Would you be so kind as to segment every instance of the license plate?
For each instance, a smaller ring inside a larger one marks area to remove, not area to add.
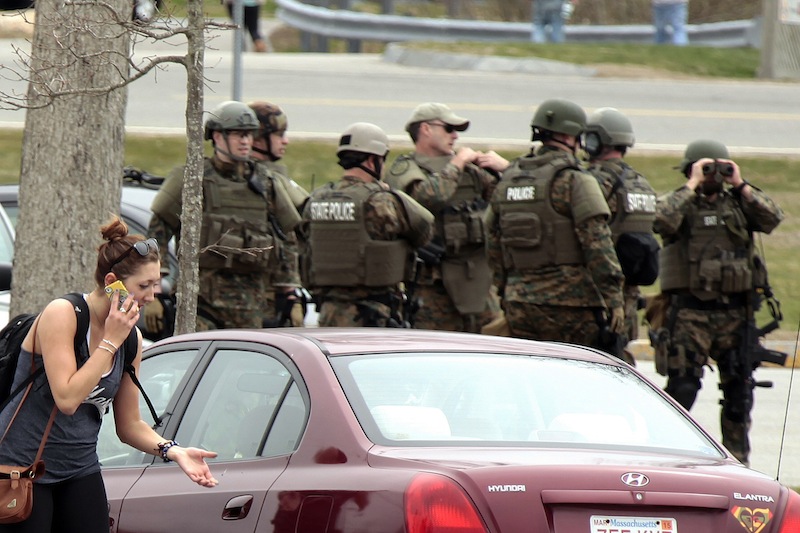
[[[595,516],[590,517],[591,533],[678,533],[677,522],[674,518],[652,517],[610,516]]]

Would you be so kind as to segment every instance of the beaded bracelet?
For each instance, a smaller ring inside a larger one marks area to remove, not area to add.
[[[167,457],[167,453],[170,448],[174,446],[180,446],[177,442],[173,440],[158,443],[157,447],[164,462],[171,462],[172,460]]]
[[[113,348],[114,348],[115,352],[119,350],[119,347],[109,340],[103,337],[102,342],[107,344]]]
[[[105,346],[99,345],[98,345],[97,349],[101,349],[104,350],[113,355],[115,355],[115,351],[112,350]]]

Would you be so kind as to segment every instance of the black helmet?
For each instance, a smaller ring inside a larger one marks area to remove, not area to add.
[[[252,109],[243,103],[236,101],[225,101],[210,112],[205,124],[204,138],[208,140],[212,139],[212,131],[246,130],[256,132],[259,128],[259,123],[255,113]]]
[[[537,131],[547,131],[565,134],[575,137],[580,136],[584,129],[586,124],[586,113],[581,107],[573,102],[560,98],[554,98],[543,101],[534,114],[531,124],[535,134]]]

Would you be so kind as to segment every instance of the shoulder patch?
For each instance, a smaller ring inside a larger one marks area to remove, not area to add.
[[[405,158],[398,158],[391,167],[390,172],[393,175],[401,175],[408,171],[410,164],[409,159]]]

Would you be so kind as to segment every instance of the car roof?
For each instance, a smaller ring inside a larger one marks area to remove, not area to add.
[[[552,356],[615,364],[620,364],[618,360],[602,352],[582,346],[563,343],[533,341],[515,338],[454,332],[425,330],[380,328],[311,328],[274,328],[258,330],[230,329],[184,334],[160,341],[157,345],[181,341],[199,341],[208,340],[257,342],[278,345],[307,341],[317,345],[322,352],[330,356],[338,356],[365,353],[427,352],[493,353]]]

